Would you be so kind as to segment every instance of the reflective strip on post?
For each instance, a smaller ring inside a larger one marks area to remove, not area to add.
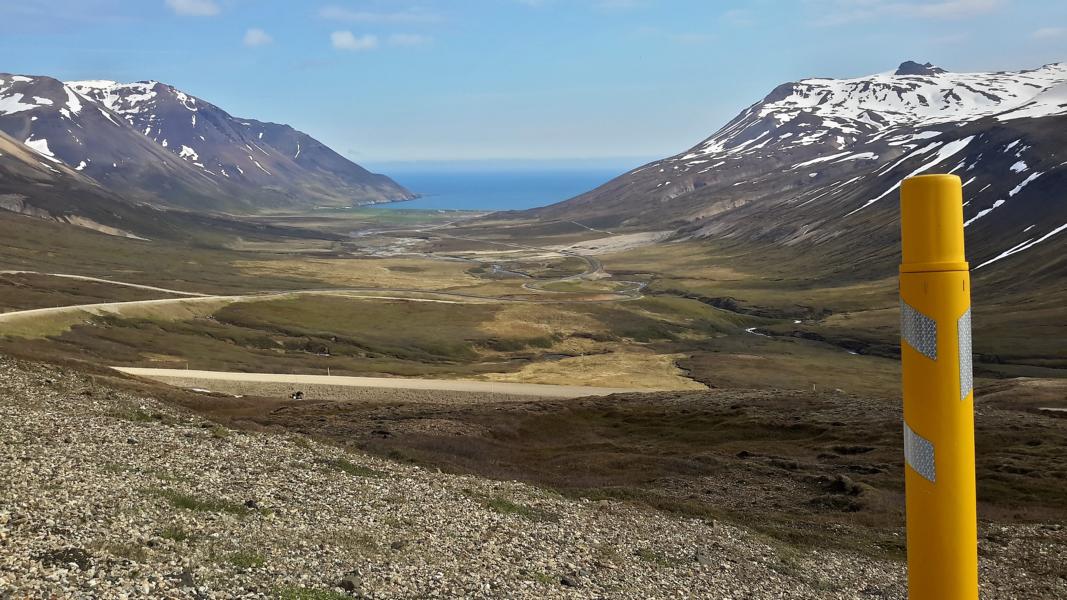
[[[957,324],[959,359],[960,389],[960,401],[965,400],[973,389],[972,349],[971,326],[971,309],[969,308],[960,318]]]
[[[904,451],[906,464],[923,477],[932,483],[936,482],[935,448],[933,444],[925,438],[915,433],[905,421],[903,425],[904,435]]]
[[[901,316],[902,320],[901,327],[902,337],[907,344],[920,353],[932,360],[937,360],[937,326],[935,321],[913,308],[901,299]]]

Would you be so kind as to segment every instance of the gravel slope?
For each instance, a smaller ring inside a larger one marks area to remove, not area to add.
[[[298,437],[230,431],[155,401],[105,389],[77,373],[0,358],[0,545],[0,598],[641,598],[905,598],[903,565],[830,552],[798,550],[727,524],[675,518],[616,503],[572,501],[526,485],[449,475],[354,454]],[[1028,583],[986,562],[987,598],[1028,597]],[[1008,545],[1016,533],[1005,527],[1000,537]]]

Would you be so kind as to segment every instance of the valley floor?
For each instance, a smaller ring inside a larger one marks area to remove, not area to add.
[[[328,233],[238,239],[220,233],[197,245],[119,239],[0,214],[6,244],[0,264],[0,357],[0,396],[0,597],[242,597],[287,598],[522,597],[904,598],[897,295],[893,275],[864,280],[797,270],[796,258],[757,256],[715,241],[665,241],[657,233],[599,231],[574,222],[443,221],[443,217],[330,214],[280,219]],[[1063,304],[1059,296],[983,301],[989,282],[976,293],[976,432],[984,598],[1067,598],[1067,472],[1062,459],[1067,440],[1065,358],[1062,353]],[[198,370],[283,377],[271,382],[167,378],[174,386],[119,375],[109,365],[188,375]],[[384,379],[396,387],[308,386],[303,402],[286,398],[309,382],[340,377]],[[553,399],[531,384],[564,386]],[[540,396],[499,393],[538,389]]]
[[[905,598],[904,571],[901,561],[830,549],[800,548],[730,522],[656,512],[614,500],[571,499],[525,484],[451,474],[350,452],[294,434],[229,430],[158,400],[107,387],[92,377],[54,367],[0,358],[0,446],[4,453],[0,476],[0,595],[12,598],[274,598],[293,599],[449,597],[490,598]],[[1067,595],[1065,573],[1037,573],[1062,563],[1067,532],[1056,525],[984,526],[981,564],[984,598],[1049,598]]]

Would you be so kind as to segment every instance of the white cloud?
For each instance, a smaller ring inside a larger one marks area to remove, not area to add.
[[[334,48],[339,50],[358,51],[372,50],[378,48],[379,44],[379,40],[377,36],[372,34],[368,34],[357,36],[348,30],[331,32],[331,43]]]
[[[337,6],[325,6],[318,11],[318,17],[329,20],[364,23],[391,23],[436,22],[441,20],[440,15],[419,9],[415,9],[392,12],[381,12],[354,10]]]
[[[186,16],[212,16],[217,15],[221,10],[214,0],[165,0],[166,5],[177,15]]]
[[[433,41],[432,37],[419,34],[397,33],[389,36],[388,43],[393,46],[408,46],[406,47],[427,45]]]
[[[266,45],[273,43],[273,37],[260,28],[251,28],[246,31],[243,40],[244,45],[251,47],[254,47]]]
[[[809,3],[821,16],[814,22],[821,25],[840,25],[860,21],[891,17],[921,19],[936,19],[945,20],[962,19],[992,12],[1004,4],[1006,0],[946,0],[924,1],[869,0],[818,0]]]
[[[1067,27],[1044,27],[1034,31],[1030,36],[1036,39],[1051,39],[1063,37],[1067,37]]]

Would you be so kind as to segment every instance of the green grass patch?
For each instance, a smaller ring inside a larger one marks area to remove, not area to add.
[[[473,343],[492,336],[479,331],[482,324],[492,318],[500,308],[492,305],[464,305],[460,311],[454,305],[401,302],[377,302],[357,301],[339,297],[321,296],[229,305],[217,313],[216,318],[221,323],[250,330],[287,336],[300,344],[327,347],[332,355],[389,356],[401,359],[432,362],[447,361],[469,361],[478,358]],[[380,323],[392,323],[387,331],[380,327]]]
[[[249,514],[251,510],[241,504],[222,499],[206,497],[199,497],[168,489],[150,489],[147,493],[163,498],[176,508],[201,512],[214,512],[227,513],[242,516]]]
[[[278,600],[351,600],[352,596],[332,590],[292,587],[282,587],[273,589],[272,597]]]
[[[559,578],[543,572],[531,572],[529,575],[531,580],[544,585],[555,585],[559,584]]]
[[[687,561],[669,556],[651,549],[645,548],[635,550],[635,555],[642,560],[660,566],[669,568],[679,566]]]
[[[192,535],[179,525],[174,524],[167,527],[162,530],[159,535],[164,539],[170,540],[176,542],[183,542],[192,539]]]
[[[101,550],[117,557],[140,563],[146,562],[148,558],[148,553],[146,549],[139,544],[130,542],[131,543],[104,543],[97,546]]]
[[[349,530],[338,530],[332,532],[323,538],[324,542],[358,556],[373,556],[381,553],[381,547],[378,540],[375,536],[368,533]]]
[[[173,423],[174,419],[158,411],[150,412],[139,407],[127,406],[114,408],[105,414],[110,417],[127,421],[142,423],[156,422],[168,424]]]
[[[228,555],[225,560],[233,566],[244,569],[259,568],[265,565],[266,559],[259,553],[252,551],[239,551]]]

